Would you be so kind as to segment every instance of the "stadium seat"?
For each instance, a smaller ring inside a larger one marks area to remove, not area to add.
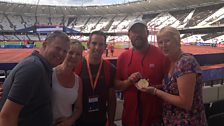
[[[203,89],[202,94],[203,92],[203,101],[205,104],[208,103],[214,102],[218,100],[218,87],[216,86],[210,87],[212,86],[204,86]]]
[[[219,114],[210,115],[212,116],[208,117],[208,126],[223,126],[224,124],[224,113],[217,113]]]
[[[209,117],[216,114],[223,113],[224,113],[224,100],[222,101],[217,101],[210,104],[208,113],[208,117]]]
[[[0,70],[0,83],[3,83],[6,77],[5,75],[5,71],[4,70]]]
[[[219,101],[224,100],[224,85],[220,85],[218,91],[218,99]],[[224,106],[223,105],[223,107],[224,107]]]

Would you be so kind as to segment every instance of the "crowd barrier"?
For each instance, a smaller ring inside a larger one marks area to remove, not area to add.
[[[202,71],[202,77],[204,84],[202,94],[203,92],[203,101],[205,106],[205,110],[209,126],[222,126],[224,123],[224,67],[218,68],[216,68],[206,69]],[[215,64],[224,63],[224,53],[220,54],[211,54],[199,55],[195,55],[195,57],[202,66]],[[7,71],[13,69],[13,67],[18,63],[0,63],[0,70],[3,70],[5,75],[0,75],[0,81],[4,81],[4,80],[5,76],[6,78],[8,73]],[[117,108],[116,113],[115,120],[121,120],[121,118],[123,107],[122,93],[118,92]],[[116,66],[116,59],[113,59],[109,61]],[[1,76],[3,76],[4,77],[2,80]]]
[[[194,56],[200,65],[201,66],[212,65],[216,64],[220,64],[224,63],[224,53],[215,53],[213,54],[198,54],[194,55]]]

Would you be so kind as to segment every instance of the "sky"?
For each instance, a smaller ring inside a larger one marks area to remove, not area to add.
[[[99,5],[103,5],[120,4],[130,2],[136,1],[140,1],[141,0],[0,0],[0,1],[7,2],[20,3],[37,4],[38,2],[39,1],[39,5],[58,5],[62,6],[67,5],[72,6],[70,5],[77,6],[84,6]]]

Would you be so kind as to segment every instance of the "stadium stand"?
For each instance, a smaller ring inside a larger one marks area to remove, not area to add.
[[[53,30],[62,28],[62,30],[69,29],[73,32],[78,34],[70,34],[72,38],[77,38],[83,41],[88,40],[88,37],[82,34],[88,33],[87,34],[94,30],[102,30],[109,34],[114,34],[120,36],[108,36],[108,43],[121,42],[128,42],[129,40],[126,35],[128,23],[134,19],[141,19],[146,21],[151,34],[149,38],[150,41],[155,42],[155,32],[164,26],[170,25],[179,29],[182,30],[193,28],[212,27],[218,27],[223,29],[224,23],[224,4],[223,0],[218,0],[214,2],[213,0],[174,0],[171,5],[168,1],[161,0],[153,1],[143,0],[141,1],[131,2],[123,4],[100,6],[92,6],[86,7],[82,6],[78,7],[70,6],[56,6],[24,4],[0,2],[0,35],[1,47],[7,47],[6,41],[11,42],[17,41],[22,43],[26,41],[35,42],[44,41],[46,34],[45,32],[37,32],[37,29],[54,29]],[[210,126],[219,126],[220,124],[224,124],[224,74],[224,67],[208,69],[203,71],[204,86],[203,89],[203,98],[205,105],[207,118]],[[210,33],[205,33],[196,35],[192,32],[187,33],[180,35],[182,36],[183,44],[206,45],[218,44],[224,46],[223,32],[210,31]],[[219,54],[194,55],[201,66],[215,65],[224,63],[224,53]],[[9,71],[14,67],[16,63],[0,63],[0,81],[4,81]],[[123,101],[119,99],[118,102],[118,109],[116,113],[116,120],[120,120]],[[21,44],[14,44],[13,47],[28,47]]]

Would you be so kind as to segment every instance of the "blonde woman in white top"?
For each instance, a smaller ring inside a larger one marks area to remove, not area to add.
[[[63,63],[55,68],[53,72],[52,79],[52,97],[53,113],[53,117],[54,125],[57,126],[71,126],[75,124],[75,122],[79,117],[82,112],[82,83],[80,78],[75,74],[73,72],[74,67],[82,60],[82,57],[83,47],[79,40],[71,40],[70,50],[69,51]]]

